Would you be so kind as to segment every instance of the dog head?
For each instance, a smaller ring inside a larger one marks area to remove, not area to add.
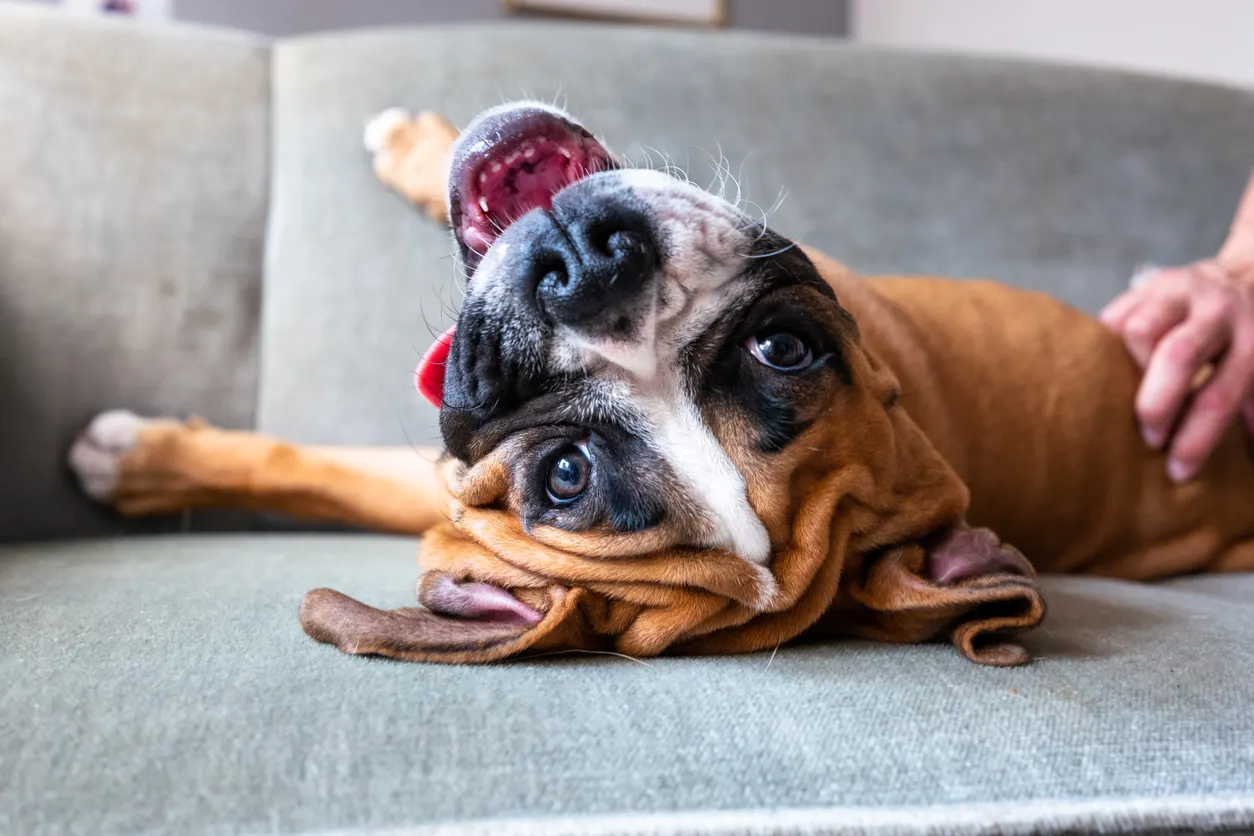
[[[480,661],[545,650],[609,648],[639,656],[671,652],[742,652],[772,647],[810,630],[914,642],[945,634],[974,660],[995,664],[1023,662],[1023,650],[995,639],[1003,630],[1034,625],[1044,613],[1030,565],[990,533],[965,526],[966,488],[898,403],[898,381],[862,344],[856,323],[804,250],[729,203],[669,173],[630,167],[566,114],[547,106],[526,103],[489,110],[459,135],[448,168],[448,210],[457,258],[469,281],[457,326],[428,357],[418,376],[440,408],[451,521],[423,537],[420,609],[380,612],[326,589],[309,594],[301,614],[308,633],[347,651],[440,661]]]

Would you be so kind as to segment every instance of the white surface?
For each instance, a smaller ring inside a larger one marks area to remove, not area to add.
[[[1146,72],[1182,76],[1254,87],[1254,3],[1249,0],[976,0],[853,0],[850,31],[857,40],[871,44],[961,51],[1103,65]]]

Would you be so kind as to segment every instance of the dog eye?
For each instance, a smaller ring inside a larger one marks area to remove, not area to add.
[[[752,356],[764,365],[780,371],[797,371],[810,365],[813,361],[813,355],[809,347],[796,335],[786,332],[779,332],[766,335],[757,335],[748,339],[745,344]]]
[[[546,488],[549,500],[556,504],[566,504],[578,498],[585,490],[589,484],[591,472],[591,462],[587,452],[586,443],[580,442],[564,449],[550,460]]]

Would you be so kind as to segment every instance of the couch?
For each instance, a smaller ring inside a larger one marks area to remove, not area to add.
[[[80,496],[63,460],[72,437],[95,412],[120,405],[144,414],[191,415],[309,443],[436,443],[436,416],[409,384],[416,356],[450,322],[458,297],[446,233],[375,182],[360,136],[366,118],[391,105],[441,110],[460,123],[505,97],[555,97],[636,160],[662,153],[707,181],[721,148],[747,197],[771,212],[773,225],[866,271],[921,271],[1045,288],[1091,312],[1115,295],[1141,262],[1178,263],[1215,252],[1254,160],[1254,92],[1171,79],[998,59],[885,50],[808,38],[533,22],[374,30],[272,41],[225,30],[94,21],[18,4],[0,4],[0,714],[0,833],[383,833],[588,834],[1233,832],[1254,829],[1254,576],[1198,577],[1141,585],[1096,578],[1046,577],[1049,618],[1026,642],[1036,661],[1022,669],[982,669],[942,644],[900,647],[853,641],[803,644],[747,657],[639,660],[574,655],[478,667],[424,666],[350,657],[307,639],[295,617],[303,593],[324,584],[381,607],[412,604],[415,542],[240,513],[198,512],[154,520],[126,520]]]

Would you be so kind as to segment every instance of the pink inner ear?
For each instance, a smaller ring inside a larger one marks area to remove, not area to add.
[[[928,551],[928,574],[932,581],[939,585],[949,585],[975,577],[1005,574],[1027,576],[1026,561],[1018,551],[1002,542],[988,529],[954,527]]]
[[[425,399],[438,409],[442,408],[446,364],[456,327],[454,326],[438,337],[421,359],[414,376],[415,388]]]
[[[449,576],[440,576],[432,583],[423,585],[420,596],[422,605],[431,611],[460,618],[507,623],[538,624],[543,618],[543,614],[521,602],[506,590],[491,584],[477,582],[457,583]]]

